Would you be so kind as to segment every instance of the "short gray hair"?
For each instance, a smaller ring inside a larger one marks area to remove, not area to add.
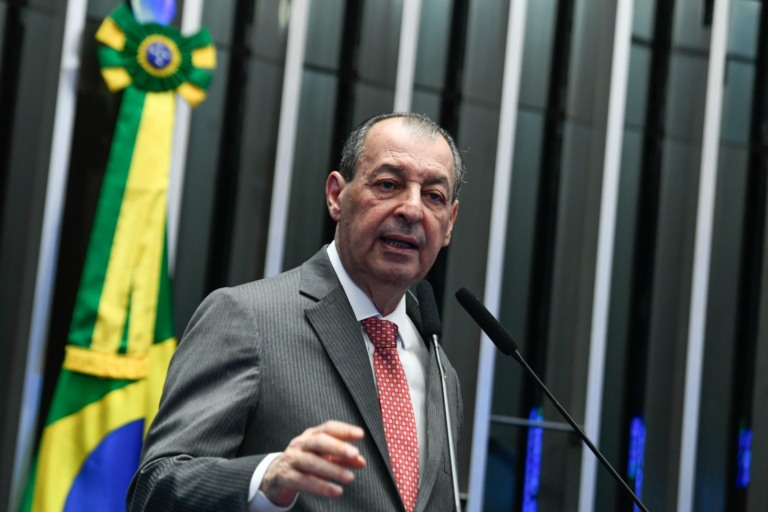
[[[452,201],[458,200],[460,185],[464,182],[465,170],[463,161],[455,142],[448,132],[428,117],[422,114],[407,112],[395,112],[372,117],[360,124],[347,138],[344,144],[338,171],[347,181],[353,181],[359,162],[363,159],[366,138],[371,127],[384,120],[394,118],[402,118],[404,125],[413,130],[415,134],[434,139],[441,136],[448,144],[452,153],[455,177]]]

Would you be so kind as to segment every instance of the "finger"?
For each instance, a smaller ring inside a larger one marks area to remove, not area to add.
[[[356,425],[351,424],[335,420],[330,420],[314,428],[316,431],[324,433],[341,440],[353,441],[362,439],[364,436],[364,430]]]
[[[313,453],[327,459],[335,460],[346,465],[348,464],[359,465],[361,457],[358,447],[324,432],[313,431],[302,435],[292,441],[287,449],[294,449]]]
[[[333,456],[327,455],[322,456],[327,460],[337,464],[341,465],[355,469],[360,469],[365,467],[366,463],[365,459],[360,455],[356,457],[350,458],[345,458],[341,459]]]
[[[313,454],[304,452],[299,454],[286,454],[286,460],[292,469],[299,471],[299,472],[326,480],[332,480],[341,484],[350,484],[355,478],[354,474],[350,469],[346,468],[346,464],[341,464]]]

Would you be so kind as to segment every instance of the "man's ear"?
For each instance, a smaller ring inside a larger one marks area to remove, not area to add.
[[[458,199],[456,200],[451,207],[452,209],[448,225],[446,232],[444,236],[443,245],[441,246],[446,247],[450,243],[453,226],[458,213],[459,205]]]
[[[346,183],[342,175],[337,171],[332,171],[327,178],[325,191],[326,193],[326,201],[329,213],[332,219],[337,222],[339,221],[341,215],[340,198],[341,193]]]

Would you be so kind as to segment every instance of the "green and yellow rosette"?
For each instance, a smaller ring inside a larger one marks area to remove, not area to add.
[[[204,100],[216,63],[216,54],[209,32],[204,29],[189,37],[182,36],[175,28],[155,23],[142,24],[136,21],[128,6],[123,4],[104,20],[96,35],[96,39],[107,46],[100,48],[99,57],[103,76],[110,90],[115,92],[130,86],[145,92],[163,92],[174,91],[183,97],[191,106],[196,106]]]

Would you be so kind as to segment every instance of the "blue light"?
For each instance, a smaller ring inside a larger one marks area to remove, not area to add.
[[[537,512],[537,502],[540,486],[540,479],[542,455],[543,433],[543,427],[530,427],[528,433],[525,476],[522,512]],[[529,415],[530,422],[538,422],[543,421],[543,417],[540,406],[532,409]]]
[[[750,478],[751,451],[752,433],[751,429],[742,427],[739,432],[738,447],[738,452],[736,486],[738,488],[745,489],[749,486]]]
[[[644,456],[646,441],[646,430],[643,419],[639,417],[636,417],[631,420],[630,427],[630,440],[627,472],[630,479],[634,479],[634,491],[638,498],[642,498],[642,488],[644,473]],[[639,512],[639,507],[634,505],[633,511]]]
[[[131,5],[135,19],[141,23],[156,23],[164,25],[168,25],[174,18],[176,9],[175,0],[131,0]]]

